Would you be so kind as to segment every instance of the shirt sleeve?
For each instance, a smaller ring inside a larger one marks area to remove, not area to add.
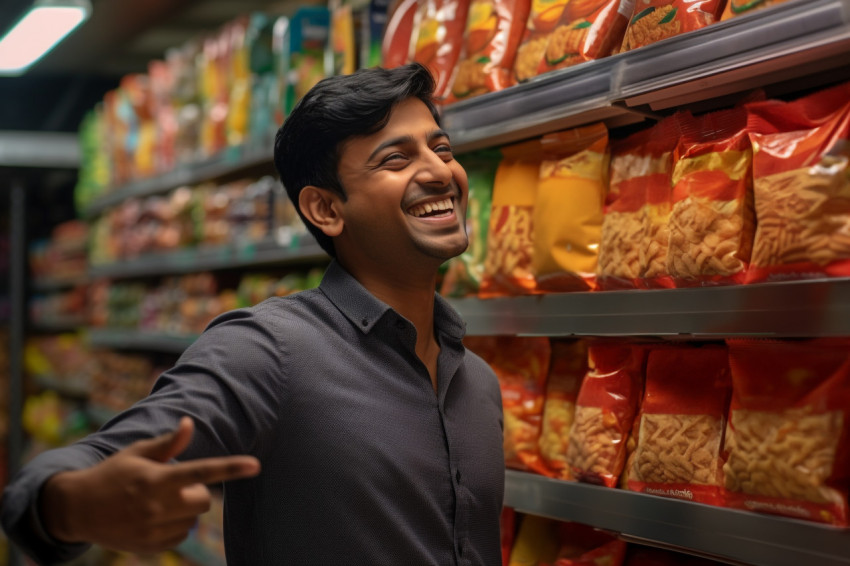
[[[43,453],[22,468],[5,489],[0,507],[0,522],[11,540],[40,564],[52,564],[67,561],[83,553],[89,545],[63,545],[52,539],[42,528],[38,515],[38,497],[42,486],[49,477],[61,471],[90,467],[134,441],[159,435],[174,430],[182,416],[190,416],[196,425],[191,444],[178,459],[190,459],[237,454],[250,454],[262,459],[271,443],[270,436],[277,433],[274,424],[282,397],[282,355],[286,350],[277,338],[274,321],[269,320],[270,307],[232,311],[217,318],[191,347],[187,349],[174,367],[164,372],[157,380],[150,395],[106,423],[99,431],[72,445]]]

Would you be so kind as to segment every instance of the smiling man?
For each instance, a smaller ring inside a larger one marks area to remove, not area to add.
[[[296,564],[337,565],[492,565],[501,564],[499,522],[504,486],[501,397],[497,380],[487,364],[463,347],[464,322],[435,291],[439,265],[466,249],[467,180],[432,103],[433,81],[426,68],[415,64],[391,70],[373,69],[322,81],[302,99],[277,134],[274,160],[288,193],[312,234],[333,258],[319,288],[231,312],[216,319],[175,365],[161,376],[149,396],[76,445],[41,454],[15,477],[3,495],[2,523],[10,537],[42,565],[72,559],[93,542],[124,550],[149,551],[171,547],[181,541],[210,502],[206,484],[224,482],[226,555],[229,566]]]

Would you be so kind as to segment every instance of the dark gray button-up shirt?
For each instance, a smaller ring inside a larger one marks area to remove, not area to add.
[[[412,324],[368,292],[336,262],[331,263],[319,288],[266,301],[255,307],[233,311],[217,318],[171,369],[159,378],[151,395],[78,444],[43,454],[19,473],[4,493],[1,522],[11,538],[44,563],[70,558],[85,547],[51,544],[28,517],[35,507],[39,488],[54,471],[89,466],[133,441],[173,429],[183,414],[194,418],[197,430],[184,459],[233,454],[250,454],[259,457],[263,470],[258,477],[225,484],[224,529],[229,566],[265,566],[289,564],[351,565],[497,565],[501,563],[499,522],[504,486],[501,398],[497,379],[486,363],[463,347],[464,322],[440,296],[436,298],[435,327],[441,349],[438,361],[438,392],[434,392],[427,370],[415,354],[416,331]]]

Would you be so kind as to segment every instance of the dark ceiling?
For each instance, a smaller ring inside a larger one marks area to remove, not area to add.
[[[84,113],[103,97],[106,91],[117,86],[120,77],[131,72],[145,72],[149,61],[163,57],[168,48],[180,46],[190,39],[215,31],[222,25],[240,15],[256,10],[272,13],[289,13],[298,2],[275,0],[91,0],[93,9],[90,17],[82,26],[20,77],[0,77],[0,130],[75,132]],[[33,0],[0,0],[0,30],[5,31],[26,11]]]

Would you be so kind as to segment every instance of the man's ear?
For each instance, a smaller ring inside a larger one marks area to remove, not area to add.
[[[332,237],[338,236],[342,231],[344,223],[342,218],[338,212],[337,206],[340,201],[340,197],[332,191],[309,185],[303,188],[299,195],[299,207],[304,216],[327,236]]]

